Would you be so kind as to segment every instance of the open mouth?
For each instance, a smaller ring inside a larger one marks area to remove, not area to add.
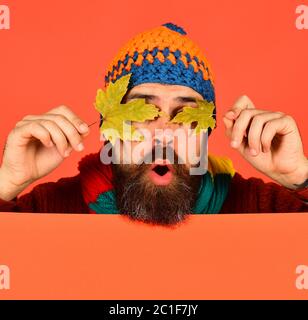
[[[166,185],[170,183],[173,177],[173,169],[171,165],[167,164],[153,164],[149,173],[150,178],[154,184],[159,185]]]
[[[169,169],[167,165],[157,165],[151,170],[155,171],[158,175],[163,176],[169,171]]]

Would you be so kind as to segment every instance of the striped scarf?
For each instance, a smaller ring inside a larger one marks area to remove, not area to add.
[[[101,163],[99,153],[95,153],[86,156],[80,161],[79,166],[81,181],[81,185],[83,197],[89,208],[89,213],[106,214],[119,214],[116,201],[115,191],[112,182],[112,174],[111,165],[106,165]],[[228,193],[230,183],[235,173],[231,160],[227,158],[209,155],[208,161],[209,167],[208,171],[202,177],[195,205],[192,211],[193,214],[212,214],[219,213],[222,207]]]

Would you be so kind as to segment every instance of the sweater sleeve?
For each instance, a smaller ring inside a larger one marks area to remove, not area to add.
[[[244,179],[240,174],[236,173],[231,182],[226,200],[221,210],[221,213],[279,213],[292,212],[308,212],[308,207],[307,203],[308,199],[307,190],[301,191],[299,192],[290,190],[273,182],[267,183],[257,178]]]
[[[20,212],[43,213],[88,213],[88,209],[83,200],[80,184],[80,177],[78,175],[74,177],[63,178],[55,182],[49,182],[36,186],[28,193],[9,201],[6,201],[0,198],[0,212]]]

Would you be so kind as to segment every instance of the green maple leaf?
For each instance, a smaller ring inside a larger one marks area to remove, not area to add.
[[[208,102],[204,100],[196,100],[198,107],[194,108],[189,106],[184,107],[182,111],[177,114],[170,122],[175,123],[192,124],[193,122],[197,122],[197,125],[194,131],[194,134],[198,134],[202,130],[206,130],[209,128],[214,129],[216,122],[213,117],[213,113],[215,106],[213,102]]]
[[[125,104],[121,104],[122,99],[126,93],[131,75],[131,73],[122,77],[114,83],[109,84],[105,92],[100,89],[97,92],[95,107],[98,112],[100,112],[103,118],[103,122],[100,130],[105,133],[106,138],[110,140],[113,145],[118,137],[123,140],[135,140],[140,141],[143,137],[136,134],[136,128],[129,123],[133,121],[139,122],[143,122],[147,120],[153,120],[161,114],[156,106],[151,104],[146,104],[145,99],[134,99]]]

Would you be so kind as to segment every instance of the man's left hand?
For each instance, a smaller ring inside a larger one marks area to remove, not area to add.
[[[238,150],[245,159],[258,170],[277,182],[286,187],[292,189],[296,189],[298,185],[303,184],[308,178],[308,161],[304,153],[301,137],[296,122],[292,117],[281,112],[273,112],[266,110],[256,109],[251,100],[246,96],[241,96],[235,103],[231,109],[225,115],[223,119],[226,129],[226,135],[230,138],[232,147]]]

